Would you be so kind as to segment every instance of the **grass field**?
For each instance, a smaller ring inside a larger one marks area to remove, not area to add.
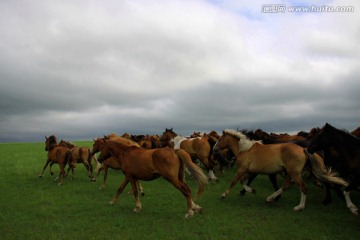
[[[95,182],[89,182],[84,166],[78,165],[75,171],[75,180],[66,177],[63,187],[52,181],[55,176],[50,176],[48,168],[42,178],[38,177],[47,158],[43,143],[9,143],[0,145],[2,156],[0,160],[0,239],[151,239],[227,239],[360,239],[360,218],[352,215],[347,209],[344,202],[333,194],[333,203],[326,207],[321,204],[325,192],[306,179],[309,188],[306,209],[301,212],[295,212],[291,209],[299,203],[300,195],[298,188],[294,186],[287,191],[279,202],[272,204],[266,204],[265,199],[273,190],[267,176],[260,176],[251,184],[257,191],[257,195],[248,194],[244,196],[239,196],[240,185],[236,186],[227,199],[220,199],[220,195],[228,186],[235,173],[235,169],[228,169],[224,176],[219,175],[220,183],[209,183],[203,196],[198,202],[205,210],[203,215],[197,214],[191,219],[184,219],[186,207],[185,200],[178,190],[162,179],[142,183],[146,196],[141,197],[142,209],[140,213],[133,213],[134,197],[126,193],[130,189],[129,185],[114,206],[108,205],[123,178],[122,172],[110,170],[108,176],[107,187],[102,191],[98,189],[101,184],[103,175]],[[353,192],[352,199],[355,204],[360,205],[360,192]],[[197,191],[195,183],[190,179],[188,180],[193,192]],[[92,142],[76,142],[80,146],[91,146]],[[53,168],[57,175],[60,169],[55,164]]]

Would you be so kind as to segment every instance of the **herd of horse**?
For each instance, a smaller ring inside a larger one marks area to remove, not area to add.
[[[236,175],[225,192],[221,195],[224,199],[239,181],[243,186],[242,195],[246,192],[255,193],[255,189],[250,187],[251,182],[255,179],[258,174],[268,175],[275,191],[265,199],[270,202],[280,199],[282,193],[294,183],[300,190],[300,203],[294,207],[295,211],[304,210],[306,201],[307,187],[302,177],[304,172],[308,172],[314,183],[324,186],[326,195],[323,204],[328,204],[332,201],[331,194],[332,189],[340,196],[344,196],[348,208],[353,214],[358,215],[358,209],[350,198],[350,191],[358,190],[360,182],[360,127],[351,132],[338,129],[327,123],[321,128],[314,128],[307,132],[300,132],[295,135],[267,133],[259,129],[253,131],[224,129],[221,135],[214,131],[206,134],[195,133],[189,137],[183,137],[175,133],[172,128],[164,131],[161,136],[156,135],[150,136],[139,135],[135,136],[126,133],[121,136],[112,134],[94,139],[92,148],[76,146],[68,141],[62,140],[58,143],[55,136],[45,137],[45,151],[47,151],[47,160],[40,175],[42,177],[46,168],[50,163],[50,172],[53,176],[51,166],[55,163],[59,164],[60,174],[54,181],[60,178],[59,185],[64,184],[64,179],[71,170],[74,179],[74,171],[77,163],[82,163],[86,169],[89,179],[94,181],[104,169],[104,177],[101,189],[105,188],[108,168],[120,170],[126,175],[110,204],[114,204],[129,182],[135,199],[135,205],[134,212],[141,211],[139,192],[145,195],[140,181],[148,181],[163,177],[183,194],[186,200],[187,206],[185,217],[189,218],[198,212],[202,213],[202,208],[194,202],[203,194],[208,181],[218,182],[215,172],[218,166],[221,171],[226,164],[231,166],[236,163],[237,168]],[[190,186],[185,182],[187,173],[196,180],[198,187],[197,195],[192,198]],[[278,174],[283,175],[283,183],[279,188],[276,180]],[[93,163],[97,163],[97,173],[94,177]],[[69,169],[64,171],[67,164]],[[208,176],[204,173],[203,169],[207,172]]]

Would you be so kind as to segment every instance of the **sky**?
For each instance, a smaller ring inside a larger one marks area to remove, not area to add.
[[[206,132],[213,130],[220,132],[224,129],[261,129],[268,132],[294,133],[322,126],[327,122],[338,128],[351,131],[360,126],[360,0],[336,0],[302,1],[272,0],[241,1],[219,0],[92,0],[88,1],[60,0],[1,0],[0,5],[0,142],[44,141],[44,136],[55,134],[59,139],[76,140],[89,140],[109,133],[160,134],[167,128],[171,128],[179,135],[187,136],[195,131]],[[350,6],[353,12],[322,11],[319,7],[336,7]],[[319,10],[293,12],[290,8],[298,6],[311,7]]]

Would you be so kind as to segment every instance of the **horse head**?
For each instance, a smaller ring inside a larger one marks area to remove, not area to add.
[[[45,151],[49,151],[50,150],[55,146],[57,145],[57,140],[55,135],[51,135],[50,137],[46,137],[45,135]]]
[[[173,128],[169,129],[166,128],[166,129],[160,137],[161,147],[169,146],[169,144],[171,140],[172,139],[178,135],[174,132],[173,133]]]

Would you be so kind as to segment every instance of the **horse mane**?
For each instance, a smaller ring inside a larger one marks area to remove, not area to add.
[[[119,144],[124,147],[130,147],[134,146],[136,147],[140,147],[140,145],[136,142],[130,139],[129,139],[122,137],[115,137],[117,138],[112,138],[108,140],[114,142],[115,142]]]
[[[224,133],[225,133],[230,135],[240,140],[238,142],[239,152],[244,152],[249,150],[255,143],[259,143],[262,144],[262,142],[261,141],[257,141],[249,140],[243,133],[235,131],[236,130],[226,129],[225,128]]]

